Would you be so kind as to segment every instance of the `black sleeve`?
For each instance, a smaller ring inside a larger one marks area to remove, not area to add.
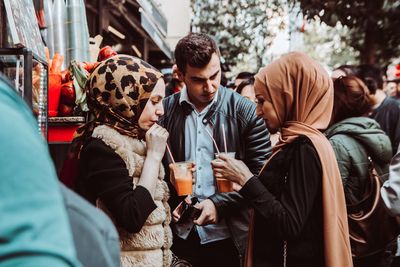
[[[272,152],[270,137],[270,135],[262,118],[258,117],[256,113],[255,105],[250,105],[250,107],[246,110],[247,114],[245,116],[249,118],[245,134],[244,132],[245,142],[245,154],[246,156],[244,161],[247,166],[253,174],[258,174],[267,159],[268,159]]]
[[[299,149],[295,150],[292,161],[289,166],[285,187],[279,200],[272,194],[268,190],[256,175],[248,181],[239,192],[252,203],[251,204],[262,217],[274,230],[280,236],[284,238],[290,238],[295,237],[301,232],[306,221],[309,216],[317,198],[321,194],[322,182],[322,171],[320,161],[316,151],[312,145],[303,143]]]
[[[114,217],[118,225],[127,231],[133,233],[139,232],[151,212],[156,209],[156,205],[153,200],[148,190],[140,185],[133,189],[133,179],[129,176],[125,163],[119,155],[118,155],[102,141],[98,139],[94,139],[81,151],[81,167],[86,170],[82,178],[83,185],[90,193],[101,200]]]

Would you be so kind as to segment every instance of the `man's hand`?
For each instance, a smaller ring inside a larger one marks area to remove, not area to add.
[[[218,216],[216,208],[214,204],[210,199],[207,199],[194,206],[202,211],[198,219],[194,220],[194,223],[200,226],[208,225],[209,224],[213,224],[217,223],[218,219]]]

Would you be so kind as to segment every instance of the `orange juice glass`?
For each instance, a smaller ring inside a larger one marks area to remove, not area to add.
[[[223,193],[229,192],[233,192],[233,182],[223,178],[216,178],[216,182],[218,190],[218,192]],[[218,155],[225,155],[230,158],[235,158],[235,152],[222,152],[218,153],[215,153],[216,159]]]
[[[193,162],[177,162],[173,165],[172,166],[172,170],[174,174],[175,180],[175,188],[177,192],[178,196],[191,195],[192,193],[192,184],[193,178],[191,168],[192,170]]]

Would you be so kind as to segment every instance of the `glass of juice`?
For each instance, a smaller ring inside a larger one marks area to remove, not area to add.
[[[229,192],[233,192],[233,182],[223,178],[216,178],[216,182],[218,190],[218,192],[223,193]],[[235,158],[235,152],[222,152],[218,153],[215,153],[215,157],[217,158],[218,161],[218,155],[225,155],[230,158]]]
[[[171,165],[171,170],[173,173],[175,180],[175,188],[177,192],[178,196],[192,195],[192,189],[193,175],[191,170],[193,166],[193,162],[189,161],[184,161],[186,162],[175,162],[177,163]]]

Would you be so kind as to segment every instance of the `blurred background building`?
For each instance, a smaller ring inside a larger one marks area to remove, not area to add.
[[[173,50],[176,43],[180,38],[188,33],[190,29],[190,0],[169,0],[156,2],[151,0],[86,0],[86,10],[90,36],[95,36],[99,34],[103,36],[102,46],[108,45],[112,46],[115,51],[119,53],[131,54],[142,58],[156,67],[161,68],[172,64],[173,58]]]

